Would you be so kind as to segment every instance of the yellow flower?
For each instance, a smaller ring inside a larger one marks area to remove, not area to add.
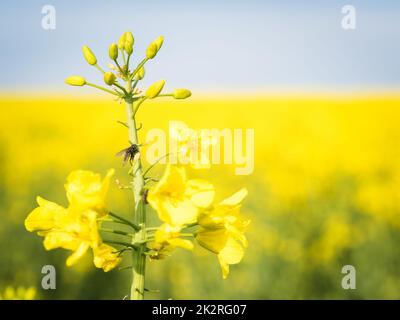
[[[172,151],[177,153],[179,163],[186,164],[190,164],[195,169],[208,169],[211,165],[208,152],[209,148],[217,143],[217,138],[211,134],[207,135],[204,132],[200,133],[195,130],[188,127],[187,124],[181,121],[175,121],[170,123],[169,135],[172,142]]]
[[[77,260],[83,256],[90,247],[96,247],[101,240],[97,228],[97,214],[93,211],[77,212],[63,207],[39,197],[37,199],[39,206],[33,210],[25,220],[25,226],[28,231],[38,231],[39,235],[44,236],[44,246],[46,250],[51,250],[57,248],[63,248],[69,250],[74,251],[72,255],[68,258],[66,264],[69,266],[73,265]]]
[[[105,200],[109,187],[111,177],[114,175],[114,169],[109,169],[103,182],[100,175],[89,171],[81,170],[73,171],[68,177],[65,186],[67,197],[72,207],[77,207],[81,210],[90,209],[97,211],[100,217],[106,215],[108,212],[106,208]]]
[[[26,288],[21,286],[16,288],[15,290],[15,288],[11,286],[7,286],[3,293],[1,294],[0,295],[0,300],[34,300],[37,292],[35,287],[30,287]]]
[[[39,235],[43,235],[45,237],[44,242],[44,246],[46,250],[50,250],[60,248],[73,251],[73,253],[67,258],[66,265],[71,266],[75,264],[86,253],[89,248],[95,248],[102,242],[98,231],[97,216],[96,212],[89,210],[82,212],[76,212],[71,209],[67,210],[67,214],[60,219],[55,227],[48,231],[39,232]]]
[[[28,216],[25,221],[25,226],[28,231],[37,231],[39,235],[44,237],[43,243],[46,250],[50,250],[58,248],[62,248],[74,252],[68,257],[66,262],[67,266],[72,266],[87,252],[89,248],[93,248],[95,265],[105,271],[109,271],[119,263],[118,256],[111,251],[110,247],[103,244],[98,229],[98,218],[107,213],[104,203],[105,195],[108,189],[109,180],[113,173],[111,169],[105,179],[101,181],[100,176],[88,171],[74,171],[68,178],[66,186],[67,194],[70,204],[69,208],[65,208],[57,204],[38,197],[37,200],[39,207],[35,208]]]
[[[93,249],[94,257],[94,263],[97,268],[102,268],[106,273],[114,268],[120,263],[121,259],[116,252],[116,249],[110,246],[105,244],[102,244],[97,247]]]
[[[190,240],[180,238],[181,234],[181,228],[177,226],[172,226],[168,224],[162,224],[157,230],[155,234],[155,238],[154,242],[150,243],[149,247],[151,250],[149,255],[151,259],[161,259],[169,256],[171,251],[178,247],[183,248],[189,250],[193,250],[193,244]]]
[[[247,194],[246,188],[241,190],[213,207],[212,209],[204,211],[198,216],[198,223],[200,227],[196,235],[196,239],[199,244],[213,253],[217,254],[221,267],[224,280],[229,274],[229,265],[239,263],[243,257],[244,253],[243,248],[247,246],[247,241],[243,233],[251,221],[241,219],[239,213],[241,203]]]
[[[155,186],[149,190],[147,200],[150,204],[157,212],[161,220],[173,226],[180,226],[195,222],[199,213],[200,209],[209,207],[213,200],[215,191],[213,185],[204,180],[197,179],[187,180],[184,167],[180,167],[168,165],[163,176]]]

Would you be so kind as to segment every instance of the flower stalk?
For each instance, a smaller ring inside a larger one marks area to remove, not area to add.
[[[141,229],[135,235],[133,239],[134,243],[143,242],[142,244],[138,245],[138,250],[133,252],[133,280],[131,288],[131,300],[140,300],[144,299],[144,290],[145,276],[146,258],[145,254],[146,244],[145,242],[146,238],[145,223],[146,225],[146,209],[142,199],[142,193],[144,185],[144,179],[142,173],[142,166],[140,158],[132,164],[134,165],[133,172],[134,172],[132,184],[132,189],[134,196],[135,206],[134,204],[135,211],[133,220],[135,225],[139,226]],[[132,92],[132,81],[128,79],[126,83],[126,91],[128,92],[128,96],[126,99],[126,105],[127,121],[129,136],[129,140],[132,144],[139,145],[136,122],[134,112],[134,106],[133,99],[129,97]]]

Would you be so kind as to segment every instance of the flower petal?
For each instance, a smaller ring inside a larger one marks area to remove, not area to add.
[[[227,198],[221,202],[220,201],[220,205],[231,206],[235,206],[240,204],[244,199],[247,196],[248,192],[246,188],[242,188],[237,192],[228,198]]]
[[[148,198],[149,201],[160,196],[164,196],[173,194],[177,196],[183,196],[185,190],[186,178],[186,173],[183,167],[168,165],[167,166],[163,175],[159,182],[149,191]]]
[[[81,242],[73,233],[68,232],[61,230],[53,230],[55,231],[50,231],[46,233],[45,238],[43,243],[46,250],[51,250],[57,248],[62,248],[73,251],[77,249],[79,246]]]
[[[238,263],[242,260],[244,253],[244,251],[242,247],[238,242],[231,238],[229,238],[226,243],[225,247],[223,249],[218,255],[218,259],[221,267],[223,278],[226,279],[229,273],[229,265]]]
[[[68,177],[65,186],[67,197],[72,207],[76,207],[82,210],[91,209],[98,211],[99,215],[104,215],[107,213],[106,209],[105,200],[109,187],[110,180],[114,173],[114,169],[110,169],[102,182],[100,175],[89,171],[81,170],[73,171]]]
[[[40,207],[35,208],[28,216],[25,220],[25,226],[27,230],[31,232],[38,230],[49,230],[55,226],[55,222],[58,216],[65,215],[67,211],[65,208],[55,203],[46,200],[40,197],[37,197],[37,201]]]
[[[198,179],[193,179],[188,181],[187,186],[185,193],[197,207],[203,208],[207,208],[212,204],[215,194],[215,190],[213,185],[206,180]]]
[[[85,254],[89,247],[89,244],[85,242],[81,242],[77,249],[74,252],[74,253],[67,258],[66,263],[67,266],[71,266],[74,264]]]
[[[208,250],[216,254],[220,253],[224,248],[228,239],[228,233],[224,230],[226,229],[214,229],[216,230],[203,228],[201,227],[198,231],[196,237],[197,242],[202,246]]]
[[[178,238],[173,239],[169,240],[169,244],[174,247],[180,247],[187,250],[193,250],[193,244],[190,240]]]

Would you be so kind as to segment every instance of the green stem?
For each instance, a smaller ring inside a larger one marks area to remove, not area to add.
[[[124,50],[122,49],[120,49],[121,54],[124,65],[126,64],[126,60]]]
[[[102,218],[97,220],[101,223],[108,223],[121,224],[125,226],[127,226],[133,228],[137,232],[136,227],[139,227],[137,226],[133,227],[131,222],[130,224],[129,222],[129,224],[123,221],[120,221],[112,219],[106,219]]]
[[[193,233],[180,233],[179,235],[182,237],[193,237],[194,236]]]
[[[147,168],[143,174],[144,179],[146,179],[147,175],[148,172],[156,165],[162,160],[172,154],[172,152],[171,152],[169,153],[168,153],[162,156],[158,159],[152,164]]]
[[[126,96],[128,94],[124,87],[123,87],[119,84],[116,82],[114,82],[113,85],[117,87],[123,91]]]
[[[116,64],[121,74],[123,75],[124,73],[121,67],[116,59],[114,59],[114,61]]]
[[[195,222],[185,225],[184,229],[185,228],[190,228],[198,225],[198,222]]]
[[[146,248],[146,232],[145,228],[146,220],[146,210],[145,205],[142,200],[142,192],[144,185],[144,180],[142,174],[142,167],[140,159],[134,163],[135,168],[133,169],[134,174],[132,188],[134,194],[135,208],[134,223],[142,229],[136,233],[133,242],[142,243],[136,246],[139,248],[133,252],[133,279],[131,289],[131,300],[140,300],[144,299],[145,270],[146,260],[145,250]],[[129,135],[129,140],[131,143],[139,145],[136,122],[135,123],[133,100],[131,99],[127,99],[126,104],[127,120]],[[132,90],[132,81],[128,80],[126,83],[126,89],[129,94]]]
[[[137,231],[139,231],[141,229],[137,224],[133,223],[128,220],[123,218],[116,214],[115,213],[109,212],[109,215],[113,217],[130,226]]]
[[[124,127],[128,128],[128,126],[125,122],[119,121],[116,122],[118,123],[124,126]]]
[[[136,250],[138,250],[138,246],[134,244],[129,243],[122,241],[105,240],[103,242],[111,244],[119,245],[123,245],[123,246],[132,248]]]
[[[129,53],[126,64],[127,66],[127,74],[129,74],[129,64],[131,55]]]
[[[104,74],[106,72],[97,64],[93,65],[102,73]]]
[[[147,230],[145,231],[156,231],[160,228],[158,227],[150,227],[145,229]]]
[[[112,228],[99,228],[100,231],[110,233],[121,235],[127,236],[131,237],[133,235],[131,234],[130,233],[118,230],[110,229]]]
[[[130,79],[132,80],[136,74],[144,65],[149,59],[148,58],[144,58],[139,64],[136,68],[131,74]]]
[[[136,80],[134,81],[133,82],[132,87],[132,91],[135,89],[139,81],[140,80]]]
[[[103,87],[90,83],[87,82],[86,85],[96,88],[109,93],[117,96],[121,96],[119,95],[115,92],[107,89]]]
[[[133,267],[132,265],[127,265],[129,266],[126,266],[118,268],[119,271],[130,269],[134,268]]]
[[[155,98],[162,97],[171,97],[175,96],[171,93],[172,94],[161,94],[157,95],[157,97]]]

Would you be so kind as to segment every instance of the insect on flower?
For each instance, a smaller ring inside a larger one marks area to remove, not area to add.
[[[129,159],[129,163],[132,165],[135,158],[139,153],[139,145],[131,143],[131,146],[120,151],[115,155],[118,156],[123,156],[123,160],[124,166]]]

